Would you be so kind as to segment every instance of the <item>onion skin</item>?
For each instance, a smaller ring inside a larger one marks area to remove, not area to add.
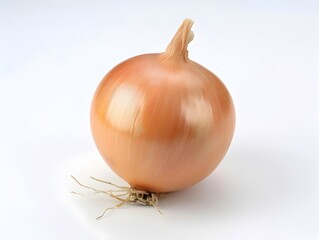
[[[233,136],[235,125],[235,113],[232,99],[227,89],[220,79],[207,69],[195,62],[188,59],[187,48],[188,42],[175,52],[169,52],[140,55],[129,59],[121,63],[114,68],[103,78],[94,95],[91,107],[91,128],[94,140],[103,158],[113,171],[129,183],[131,187],[157,193],[176,191],[186,188],[204,179],[218,166],[228,149]],[[182,35],[189,34],[191,26],[185,29],[185,24],[193,24],[186,19],[179,30]],[[173,38],[171,45],[175,43]],[[186,41],[185,37],[181,40]]]

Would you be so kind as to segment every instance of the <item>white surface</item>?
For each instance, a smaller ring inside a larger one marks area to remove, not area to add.
[[[8,1],[0,1],[0,190],[0,239],[237,239],[318,239],[319,194],[318,117],[318,56],[319,50],[318,1],[174,1],[103,1]],[[123,184],[122,180],[112,174],[99,156],[92,140],[89,127],[89,106],[95,89],[103,75],[116,64],[132,56],[144,53],[163,51],[179,25],[186,16],[195,20],[194,30],[195,38],[189,47],[190,58],[205,66],[217,74],[228,87],[233,97],[237,113],[237,128],[231,147],[225,159],[215,172],[203,182],[189,189],[169,196],[159,204],[165,215],[160,215],[152,208],[129,206],[110,213],[100,221],[94,220],[107,206],[111,206],[115,203],[98,194],[87,199],[71,195],[69,191],[79,189],[67,175],[74,174],[85,183],[95,185],[88,177],[91,175]]]

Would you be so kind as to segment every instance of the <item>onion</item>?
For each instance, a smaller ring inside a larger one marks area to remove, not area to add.
[[[202,66],[188,58],[187,46],[194,36],[191,30],[194,21],[185,19],[164,53],[155,53],[136,56],[125,61],[116,66],[103,78],[96,91],[91,105],[91,126],[93,137],[99,151],[103,158],[113,171],[129,183],[132,188],[150,192],[159,193],[175,191],[186,188],[202,180],[212,172],[222,160],[228,149],[233,136],[235,124],[235,113],[232,99],[225,86],[217,76]]]

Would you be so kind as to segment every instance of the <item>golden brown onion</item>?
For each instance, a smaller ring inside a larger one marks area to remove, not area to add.
[[[230,94],[220,79],[207,69],[188,58],[187,44],[193,39],[193,34],[190,30],[193,24],[192,20],[186,19],[182,24],[164,53],[140,55],[129,59],[114,67],[102,80],[95,93],[91,108],[91,129],[97,147],[103,158],[113,171],[129,183],[132,187],[153,192],[167,192],[179,190],[195,184],[209,175],[222,160],[231,142],[235,124],[235,116],[233,104]]]

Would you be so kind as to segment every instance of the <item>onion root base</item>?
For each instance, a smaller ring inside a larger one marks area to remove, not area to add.
[[[119,201],[120,203],[112,207],[106,208],[101,215],[95,219],[100,219],[104,216],[107,211],[115,209],[131,203],[148,206],[152,206],[157,209],[159,213],[164,214],[160,210],[158,206],[158,201],[159,197],[163,196],[165,194],[145,191],[130,187],[119,186],[110,182],[105,181],[98,179],[94,177],[89,177],[98,182],[104,183],[116,188],[115,190],[101,190],[85,185],[78,181],[75,177],[71,175],[71,178],[79,185],[84,188],[86,188],[92,191],[92,194],[105,194],[110,197]],[[85,197],[89,195],[84,194],[72,191],[70,193]]]

